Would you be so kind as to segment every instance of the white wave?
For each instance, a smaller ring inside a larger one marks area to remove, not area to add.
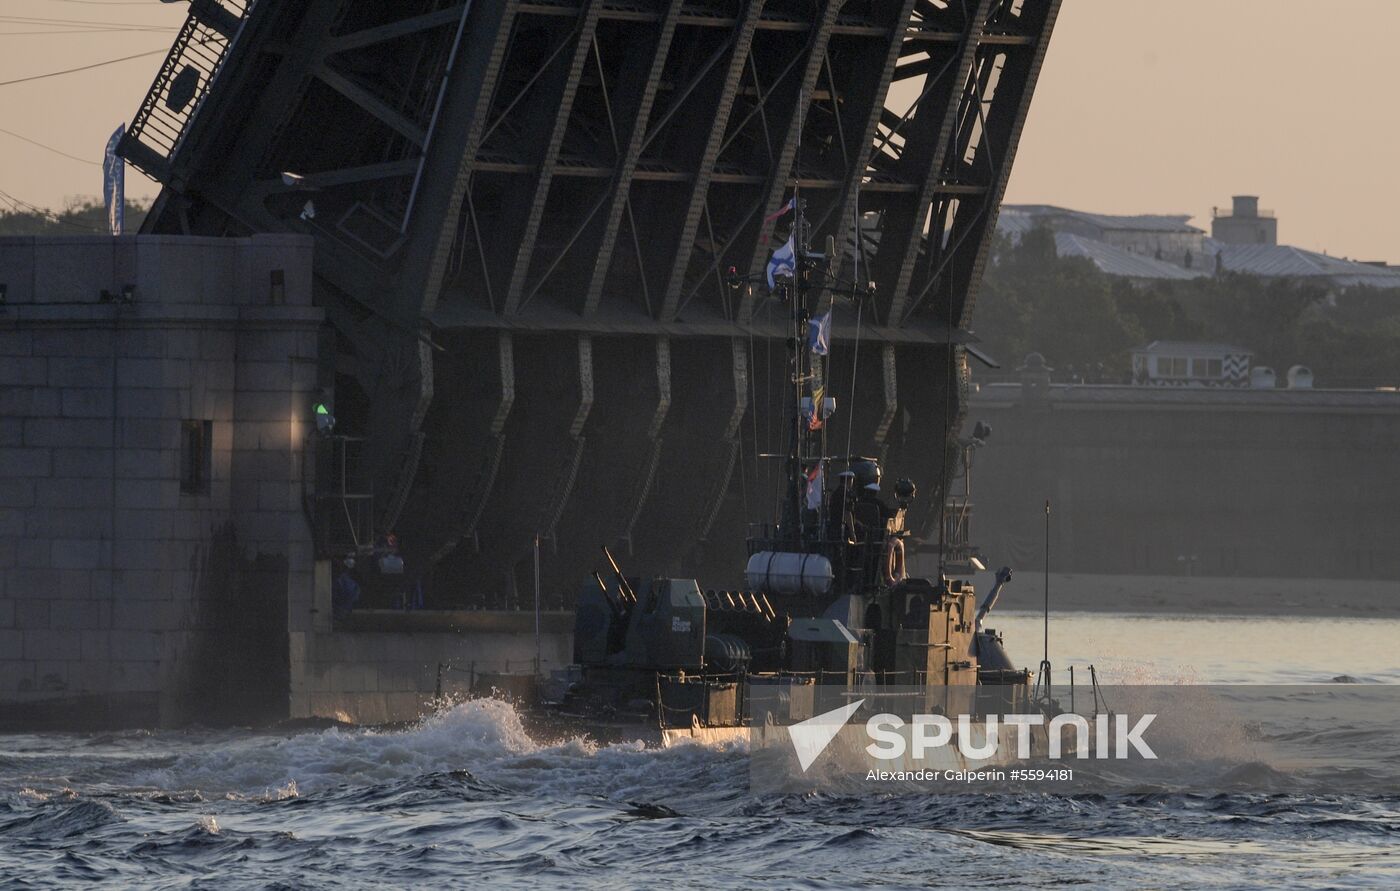
[[[224,739],[185,749],[172,763],[128,779],[139,787],[274,800],[346,786],[386,784],[428,774],[465,770],[485,782],[515,792],[575,793],[620,798],[653,794],[688,778],[693,781],[713,770],[737,771],[736,746],[712,748],[696,744],[661,750],[630,743],[602,746],[581,737],[543,746],[531,738],[512,704],[494,699],[472,699],[452,706],[402,731],[335,728],[283,738],[259,736]]]

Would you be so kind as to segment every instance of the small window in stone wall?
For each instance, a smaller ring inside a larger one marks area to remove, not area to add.
[[[275,269],[270,271],[270,284],[269,299],[271,304],[276,305],[281,305],[285,303],[285,272],[281,269]]]
[[[181,457],[181,494],[209,494],[212,472],[212,420],[184,420],[182,424]]]

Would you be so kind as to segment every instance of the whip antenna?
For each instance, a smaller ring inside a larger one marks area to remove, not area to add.
[[[863,251],[863,234],[861,228],[859,197],[860,176],[857,175],[854,199],[854,217],[855,249],[853,257],[854,270],[852,276],[852,301],[857,305],[857,313],[852,362],[851,387],[847,411],[847,444],[845,452],[849,463],[855,419],[854,418],[859,350],[861,339],[861,327],[863,308],[863,302],[858,299],[858,293],[860,270],[860,261]]]
[[[1044,628],[1043,632],[1044,650],[1036,685],[1038,691],[1044,683],[1044,698],[1048,700],[1051,695],[1050,683],[1051,679],[1051,665],[1048,655],[1049,625],[1050,569],[1050,542],[1051,502],[1048,498],[1045,502],[1044,575]]]

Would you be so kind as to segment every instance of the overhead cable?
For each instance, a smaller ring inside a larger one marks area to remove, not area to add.
[[[0,82],[0,87],[39,80],[74,73],[80,72],[118,63],[169,52],[167,47],[159,49],[73,68],[39,74]]]

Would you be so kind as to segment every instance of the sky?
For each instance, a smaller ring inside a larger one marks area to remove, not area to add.
[[[1400,176],[1395,172],[1400,123],[1393,92],[1400,81],[1400,56],[1391,45],[1400,28],[1399,0],[1064,0],[1007,192],[1009,203],[1048,203],[1104,213],[1183,213],[1208,230],[1212,206],[1227,207],[1233,194],[1253,194],[1278,214],[1280,241],[1358,259],[1400,261],[1400,229],[1393,222],[1400,205]],[[70,197],[100,195],[100,159],[107,137],[135,111],[162,59],[159,53],[85,71],[20,83],[4,82],[168,47],[186,5],[152,0],[0,0],[0,127],[87,161],[76,161],[0,132],[0,207],[14,200],[60,208]],[[154,196],[155,185],[132,169],[127,178],[129,197]]]

